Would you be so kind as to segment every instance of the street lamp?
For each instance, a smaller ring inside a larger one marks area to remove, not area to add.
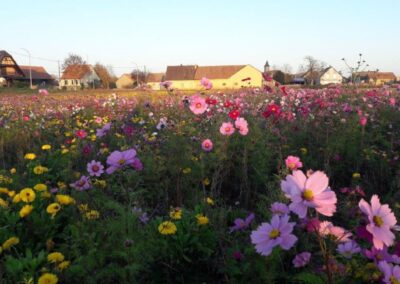
[[[30,52],[26,49],[24,48],[20,48],[23,50],[27,52],[29,59],[29,68],[30,84],[30,89],[33,89],[32,80],[32,73],[31,60],[31,56]]]

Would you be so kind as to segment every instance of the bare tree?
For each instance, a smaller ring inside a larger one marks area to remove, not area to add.
[[[64,71],[68,66],[73,65],[77,65],[86,64],[86,63],[83,58],[79,55],[71,53],[70,53],[67,58],[64,59],[62,66],[62,70]]]
[[[305,69],[306,74],[306,78],[309,82],[310,86],[316,84],[317,80],[318,80],[319,74],[325,68],[327,64],[325,62],[318,60],[311,56],[307,56],[304,58],[305,64],[301,66],[304,71]]]
[[[131,78],[136,82],[136,86],[139,86],[146,82],[146,77],[147,79],[148,72],[143,71],[135,69],[131,73]]]
[[[292,73],[292,67],[291,65],[286,63],[286,64],[283,65],[282,71],[286,73]]]

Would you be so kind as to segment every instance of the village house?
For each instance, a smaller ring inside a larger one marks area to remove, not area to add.
[[[293,75],[292,83],[296,84],[317,85],[341,84],[343,83],[343,77],[334,67],[330,66],[320,71],[309,71],[301,73],[298,73]]]
[[[78,65],[70,65],[64,70],[63,74],[59,83],[59,87],[65,89],[72,90],[76,90],[84,88],[94,88],[99,85],[100,79],[91,65],[83,64]]]
[[[365,71],[367,72],[362,72],[354,73],[353,76],[355,80],[357,83],[373,85],[378,86],[380,86],[387,83],[394,83],[397,79],[394,73],[392,72],[387,72],[369,71]]]
[[[201,89],[200,80],[204,77],[209,79],[212,83],[214,89],[237,89],[245,87],[262,87],[262,73],[251,65],[236,65],[214,66],[183,65],[178,66],[168,66],[164,80],[172,83],[172,88],[184,90],[196,90]]]
[[[122,75],[121,75],[119,79],[116,82],[116,87],[119,89],[129,89],[134,87],[135,84],[136,86],[136,81],[133,77],[131,73],[127,73]]]
[[[30,80],[30,73],[32,77],[33,86],[34,85],[35,85],[43,87],[53,84],[54,80],[54,78],[46,71],[44,67],[40,66],[23,66],[19,65],[24,74],[24,77],[18,80],[24,81],[28,83]]]
[[[10,54],[3,50],[0,50],[0,86],[11,86],[14,81],[15,80],[24,78],[25,74],[24,73]]]
[[[161,90],[160,83],[164,81],[165,74],[163,73],[148,73],[146,79],[146,83],[147,87],[153,90]]]

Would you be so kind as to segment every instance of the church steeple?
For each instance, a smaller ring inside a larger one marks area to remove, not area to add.
[[[269,72],[270,70],[270,66],[268,62],[268,60],[267,60],[264,66],[264,72]]]

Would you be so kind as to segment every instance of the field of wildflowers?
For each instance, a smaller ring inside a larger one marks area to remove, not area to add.
[[[334,87],[319,89],[290,89],[283,87],[225,92],[214,91],[204,78],[204,91],[195,94],[179,93],[166,83],[169,93],[115,94],[50,94],[45,89],[34,95],[0,95],[0,283],[60,283],[393,283],[400,283],[400,248],[398,226],[400,187],[400,88],[363,89]]]

